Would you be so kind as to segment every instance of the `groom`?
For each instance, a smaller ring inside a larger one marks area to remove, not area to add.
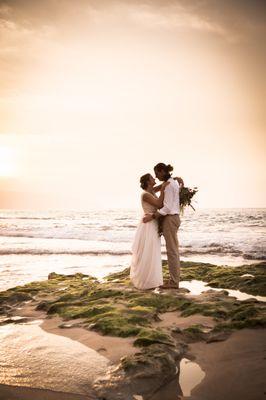
[[[168,282],[161,286],[163,288],[179,288],[180,268],[179,247],[177,235],[178,229],[180,225],[180,220],[179,213],[180,215],[179,196],[180,186],[184,184],[181,178],[172,179],[170,172],[174,169],[171,165],[167,165],[163,163],[159,163],[154,168],[155,175],[161,182],[169,182],[165,189],[164,202],[162,208],[152,214],[148,214],[144,216],[143,221],[145,223],[158,218],[163,217],[163,221],[162,225],[164,238],[165,238],[170,278]]]

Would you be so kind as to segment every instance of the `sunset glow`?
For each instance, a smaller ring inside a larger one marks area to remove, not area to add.
[[[139,203],[139,176],[153,169],[154,164],[161,161],[173,164],[177,175],[182,175],[188,185],[199,187],[198,205],[202,207],[261,207],[265,205],[265,170],[264,165],[265,143],[263,47],[264,25],[260,7],[251,10],[245,1],[240,7],[231,3],[213,6],[213,2],[157,1],[103,1],[85,0],[55,2],[51,0],[40,2],[29,0],[16,1],[0,0],[0,33],[1,37],[0,70],[0,143],[4,144],[0,154],[0,177],[19,177],[16,183],[5,181],[0,188],[0,199],[13,199],[11,207],[26,208],[59,208],[84,209],[98,207],[136,207]],[[0,207],[7,207],[5,202]]]
[[[16,160],[16,155],[14,149],[7,147],[0,147],[0,177],[15,177],[18,172],[18,168]]]

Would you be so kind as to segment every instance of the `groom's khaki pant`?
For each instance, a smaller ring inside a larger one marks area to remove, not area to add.
[[[180,269],[179,246],[177,234],[180,224],[180,218],[178,214],[173,215],[166,215],[163,220],[163,235],[165,239],[168,262],[168,265],[170,277],[170,281],[175,284],[179,285]]]

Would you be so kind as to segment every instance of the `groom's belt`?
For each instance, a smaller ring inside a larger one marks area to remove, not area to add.
[[[175,216],[180,214],[176,213],[174,214],[167,214],[164,216]]]

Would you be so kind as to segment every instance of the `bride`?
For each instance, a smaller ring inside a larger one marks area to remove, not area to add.
[[[137,228],[132,248],[132,258],[130,270],[130,278],[134,286],[139,289],[148,289],[155,288],[163,284],[163,280],[161,256],[161,244],[160,237],[158,233],[158,224],[156,220],[152,220],[148,223],[140,222]],[[155,180],[150,173],[143,175],[140,179],[140,185],[143,190],[141,197],[141,202],[143,210],[145,214],[152,213],[163,206],[164,194],[165,187],[170,183],[166,182],[154,189]],[[161,191],[159,198],[154,193],[159,190]]]

